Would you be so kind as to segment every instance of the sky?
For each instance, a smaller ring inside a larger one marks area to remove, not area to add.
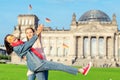
[[[36,15],[39,19],[39,23],[41,23],[45,25],[45,26],[49,26],[54,29],[57,27],[58,29],[62,29],[64,26],[64,29],[70,29],[70,26],[72,18],[73,12],[74,14],[75,12],[77,21],[84,13],[90,10],[100,10],[104,12],[112,19],[112,15],[115,14],[116,14],[116,17],[118,25],[118,29],[120,29],[120,0],[0,0],[0,44],[4,44],[4,37],[8,34],[12,33],[14,29],[14,26],[16,26],[18,22],[17,21],[18,15],[23,14],[32,14]],[[46,23],[45,20],[45,18],[49,18],[51,21],[50,23]],[[32,9],[33,10],[29,10],[29,6],[31,3]]]

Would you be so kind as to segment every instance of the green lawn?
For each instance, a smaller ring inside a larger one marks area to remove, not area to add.
[[[89,73],[88,75],[84,76],[80,74],[76,75],[77,76],[69,74],[64,72],[58,71],[49,71],[49,80],[120,80],[120,68],[92,68]],[[27,67],[25,65],[21,65],[5,64],[0,64],[0,80],[27,80],[26,71],[27,73]]]

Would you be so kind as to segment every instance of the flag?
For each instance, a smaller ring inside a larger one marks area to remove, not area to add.
[[[63,43],[63,47],[65,48],[69,48],[69,46]]]
[[[46,18],[45,21],[49,23],[50,22],[52,21],[48,18]]]
[[[32,9],[32,5],[30,3],[29,8],[31,11]]]

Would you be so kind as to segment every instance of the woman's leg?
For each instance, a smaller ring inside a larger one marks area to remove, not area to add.
[[[35,75],[33,71],[32,73],[32,71],[28,69],[27,76],[28,76],[28,80],[35,80],[36,76]]]
[[[78,69],[70,66],[67,66],[63,64],[49,61],[44,60],[44,64],[35,71],[37,72],[47,70],[57,70],[66,72],[72,74],[76,75],[78,73]]]
[[[44,71],[40,71],[40,72],[35,73],[37,80],[46,80],[45,76]]]
[[[86,67],[77,69],[78,68],[76,68],[69,66],[59,63],[49,61],[43,60],[43,62],[44,64],[34,71],[36,72],[48,70],[57,70],[66,72],[72,74],[76,75],[78,72],[84,75],[88,75],[87,74],[89,71],[91,67],[91,62],[89,62],[89,63]]]
[[[45,72],[44,70],[45,80],[48,80],[48,73],[49,75],[48,70],[46,70]]]
[[[32,74],[28,75],[28,80],[35,80],[36,77],[35,74]]]

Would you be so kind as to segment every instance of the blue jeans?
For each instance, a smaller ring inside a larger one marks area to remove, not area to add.
[[[78,73],[78,69],[73,67],[69,66],[63,64],[50,61],[44,60],[43,61],[43,65],[38,68],[35,72],[37,72],[47,70],[57,70],[66,72],[72,74],[76,75]]]
[[[35,80],[36,77],[37,79],[38,80],[48,80],[48,71],[40,71],[42,72],[37,72],[28,76],[28,80]]]

